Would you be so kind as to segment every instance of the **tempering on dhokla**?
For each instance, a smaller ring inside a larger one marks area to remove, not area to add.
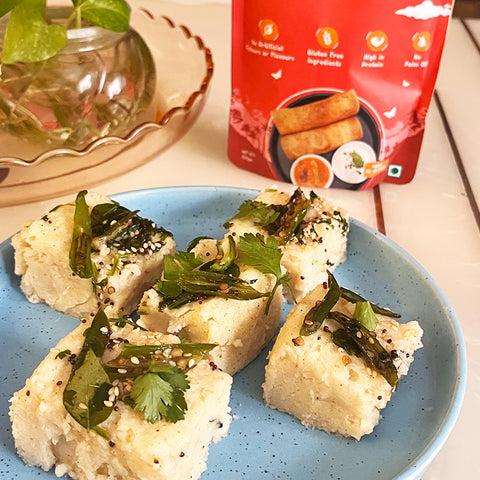
[[[318,428],[327,432],[359,439],[364,435],[371,433],[379,421],[381,411],[387,404],[397,387],[399,379],[407,373],[412,362],[414,351],[422,346],[421,337],[423,332],[416,320],[400,324],[388,309],[382,309],[340,286],[335,286],[324,284],[317,287],[292,309],[283,326],[268,357],[263,387],[266,406],[295,415],[305,426]]]
[[[160,275],[163,269],[163,257],[175,251],[175,243],[171,234],[151,221],[121,206],[104,196],[93,193],[80,192],[75,202],[58,206],[43,217],[24,226],[20,232],[11,239],[15,252],[15,273],[21,276],[21,288],[28,300],[34,303],[44,302],[55,309],[78,318],[93,316],[100,306],[112,317],[128,314],[136,309],[143,293]]]

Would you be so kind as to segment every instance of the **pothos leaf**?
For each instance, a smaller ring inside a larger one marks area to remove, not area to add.
[[[333,275],[327,271],[328,275],[328,283],[329,289],[322,301],[319,301],[307,312],[300,330],[300,335],[305,336],[311,335],[320,328],[328,314],[338,301],[341,295],[341,289]]]
[[[130,8],[125,0],[76,0],[74,3],[76,7],[80,9],[82,18],[97,26],[110,30],[120,32],[129,30],[130,12]]]
[[[22,0],[2,0],[2,2],[0,5],[0,17],[1,17],[7,13],[15,7]]]
[[[272,300],[277,289],[281,285],[288,286],[291,277],[287,274],[282,275],[281,264],[282,253],[276,240],[272,237],[267,237],[267,240],[260,234],[255,235],[251,233],[247,233],[239,239],[239,246],[241,254],[241,261],[246,265],[251,266],[265,274],[273,274],[276,278],[276,283],[270,294],[265,311],[267,315]]]
[[[58,25],[49,25],[46,21],[46,0],[22,0],[12,9],[10,17],[5,33],[1,61],[6,64],[18,62],[36,62],[48,59],[63,49],[67,40],[66,31],[65,27]]]

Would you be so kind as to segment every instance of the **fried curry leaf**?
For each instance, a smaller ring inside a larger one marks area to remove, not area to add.
[[[72,238],[69,256],[69,262],[71,270],[77,275],[82,278],[95,278],[96,274],[96,269],[91,259],[91,253],[92,235],[91,222],[89,209],[85,199],[87,191],[85,190],[78,193],[75,203],[74,221]]]
[[[109,400],[108,391],[112,385],[99,359],[103,354],[109,339],[109,322],[103,310],[99,310],[94,318],[90,327],[84,331],[85,340],[81,350],[74,363],[70,377],[63,393],[63,403],[66,409],[79,424],[88,429],[92,429],[108,418],[112,410],[113,406],[106,406],[104,402]]]
[[[131,211],[115,202],[111,203],[99,204],[92,209],[91,215],[92,233],[93,237],[102,239],[108,247],[112,247],[123,250],[131,250],[138,254],[145,254],[149,251],[163,245],[167,236],[172,235],[162,228],[157,226],[151,221],[138,215],[139,210]]]
[[[302,234],[301,228],[301,224],[306,215],[307,212],[311,205],[311,200],[306,198],[300,188],[297,188],[286,204],[282,206],[276,219],[276,220],[267,226],[267,230],[270,235],[274,235],[282,245],[287,243],[295,237],[301,238]]]
[[[341,289],[333,275],[328,271],[328,291],[322,301],[318,301],[307,313],[305,317],[299,335],[306,336],[310,335],[319,329],[331,310],[339,300],[341,293]]]
[[[68,383],[63,393],[63,403],[65,408],[68,412],[79,424],[88,429],[92,429],[101,423],[109,417],[113,408],[113,404],[109,407],[104,404],[109,398],[108,392],[111,387],[110,381],[99,360],[91,348],[88,348],[84,353],[81,364],[75,365]]]
[[[349,317],[341,312],[333,311],[328,314],[328,318],[337,322],[344,331],[342,334],[338,333],[331,338],[334,342],[348,352],[355,350],[352,353],[362,358],[367,366],[375,370],[383,376],[395,391],[398,383],[398,374],[391,355],[383,348],[374,335],[356,320]],[[356,347],[351,346],[356,345]]]

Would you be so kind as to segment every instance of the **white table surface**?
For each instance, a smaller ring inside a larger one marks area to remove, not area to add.
[[[480,69],[480,20],[462,21],[454,18],[450,27],[435,93],[427,119],[427,126],[416,176],[410,184],[402,186],[383,184],[378,190],[381,201],[376,210],[373,191],[357,192],[330,189],[319,193],[336,201],[350,211],[351,215],[371,226],[383,230],[377,215],[383,216],[386,234],[419,261],[434,278],[453,306],[464,334],[468,358],[468,376],[466,396],[456,425],[446,443],[423,477],[423,480],[480,479],[479,446],[480,415],[478,409],[480,402],[480,316],[475,301],[480,295]],[[239,169],[230,163],[226,155],[230,85],[230,7],[228,1],[207,2],[142,0],[153,13],[169,15],[176,23],[185,24],[195,34],[201,36],[214,55],[215,71],[208,100],[202,113],[193,127],[177,144],[148,163],[111,181],[96,186],[94,190],[107,194],[144,188],[179,185],[221,185],[261,189],[272,185],[272,180]],[[0,241],[7,239],[29,220],[37,218],[59,203],[72,199],[68,196],[24,205],[0,208]],[[285,183],[277,182],[280,187],[289,188]]]

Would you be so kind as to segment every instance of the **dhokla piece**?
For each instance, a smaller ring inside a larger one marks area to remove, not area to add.
[[[109,397],[100,406],[109,410],[109,416],[94,428],[85,428],[66,409],[65,398],[71,399],[71,376],[83,348],[85,325],[81,324],[54,347],[37,368],[21,390],[15,393],[11,400],[10,414],[16,449],[26,464],[48,470],[54,467],[56,476],[68,475],[77,480],[187,480],[197,479],[206,468],[209,444],[220,440],[227,433],[231,419],[228,406],[232,379],[229,375],[211,367],[207,361],[200,358],[196,364],[194,357],[175,347],[180,346],[178,337],[142,331],[129,325],[122,327],[111,326],[107,338],[108,343],[101,359],[102,366],[112,362],[122,348],[149,348],[170,365],[181,365],[189,385],[184,394],[185,407],[184,418],[174,422],[162,417],[155,421],[147,419],[148,407],[143,412],[131,406],[125,397],[132,396],[136,384],[114,380],[107,393]],[[136,400],[154,404],[175,383],[169,384],[156,379],[147,391],[145,385]],[[136,354],[122,359],[125,369],[117,369],[118,375],[146,365],[146,358]],[[77,404],[76,412],[89,412],[93,419],[104,412],[92,401]],[[153,360],[149,358],[147,363],[152,372],[145,375],[155,376],[166,368],[151,368]],[[94,369],[91,364],[85,374],[91,379]],[[162,397],[162,409],[172,408]],[[84,391],[77,385],[73,398]],[[95,384],[100,395],[102,385]],[[192,368],[185,369],[186,361]]]
[[[240,206],[238,214],[225,224],[231,234],[238,237],[248,232],[274,237],[279,241],[282,254],[281,264],[287,271],[291,278],[289,285],[295,299],[299,300],[315,287],[327,280],[327,270],[332,271],[346,259],[347,239],[349,228],[349,217],[345,211],[311,192],[308,199],[299,188],[292,195],[273,188],[265,189],[254,201],[246,201]],[[288,289],[284,289],[284,293],[288,294]]]
[[[236,277],[220,277],[220,283],[215,288],[218,294],[200,295],[184,304],[174,308],[166,306],[162,308],[163,297],[154,287],[146,292],[139,307],[140,319],[138,323],[146,328],[166,333],[175,333],[191,342],[214,343],[218,346],[207,355],[220,369],[232,375],[239,371],[252,361],[270,341],[279,325],[282,312],[283,298],[281,284],[275,291],[272,297],[268,297],[276,285],[276,277],[271,274],[264,274],[252,266],[240,264],[238,278],[235,285],[226,284]],[[214,259],[218,254],[216,240],[203,240],[190,252],[199,259]],[[254,287],[256,292],[251,299],[238,299],[234,292],[239,283],[247,287]],[[233,240],[231,247],[235,248]]]
[[[422,329],[415,320],[402,325],[391,317],[376,313],[377,326],[369,333],[352,319],[356,310],[356,305],[341,296],[317,330],[313,329],[309,334],[304,334],[305,325],[315,325],[316,319],[310,314],[331,307],[332,298],[325,296],[332,288],[320,284],[292,309],[285,322],[268,357],[264,386],[264,398],[267,406],[290,414],[299,419],[303,425],[359,440],[364,435],[371,433],[379,421],[381,411],[387,404],[396,388],[398,379],[407,374],[415,350],[421,347]],[[356,342],[361,345],[362,336],[368,343],[367,347],[363,345],[364,355],[370,355],[378,360],[377,369],[363,357]],[[356,337],[353,341],[340,326],[345,321],[351,334]],[[382,309],[383,313],[389,314],[388,310]],[[353,300],[360,300],[354,296]]]
[[[21,276],[21,289],[31,303],[44,302],[55,309],[77,318],[93,316],[101,304],[109,316],[115,317],[130,313],[136,309],[143,294],[162,273],[164,255],[175,251],[175,243],[171,234],[152,222],[119,205],[103,195],[81,192],[77,197],[76,202],[58,206],[41,219],[31,222],[12,238],[12,244],[15,250],[15,273]]]

